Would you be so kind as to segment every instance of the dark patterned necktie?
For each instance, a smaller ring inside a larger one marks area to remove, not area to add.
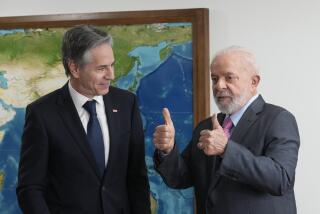
[[[227,117],[224,121],[222,126],[225,133],[229,140],[231,134],[231,130],[233,126],[233,125],[232,121],[230,117]]]
[[[91,147],[92,151],[94,155],[100,172],[102,177],[105,167],[105,163],[104,144],[103,137],[101,129],[98,118],[97,119],[96,106],[96,102],[97,101],[93,100],[91,101],[87,101],[83,106],[86,111],[90,114],[90,116],[87,127],[87,138]]]

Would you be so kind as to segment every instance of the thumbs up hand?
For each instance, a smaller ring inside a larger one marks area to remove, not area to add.
[[[199,149],[203,150],[204,153],[209,156],[212,155],[222,155],[228,142],[228,139],[223,130],[217,119],[216,115],[211,116],[212,121],[212,125],[213,129],[211,130],[205,129],[207,130],[203,130],[200,132],[200,136],[198,144],[197,144]]]
[[[166,108],[164,108],[162,112],[165,123],[165,124],[157,126],[153,135],[153,142],[155,147],[166,154],[170,153],[174,146],[175,129],[174,128],[173,122],[172,122],[169,110]]]

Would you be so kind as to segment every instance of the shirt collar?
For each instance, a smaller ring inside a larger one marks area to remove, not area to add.
[[[236,126],[239,121],[248,107],[258,98],[259,94],[257,94],[252,97],[251,98],[240,110],[236,112],[231,115],[230,116],[230,117],[232,121],[234,126]]]
[[[91,99],[81,94],[73,88],[69,80],[68,85],[69,91],[72,99],[78,112],[82,109],[84,104],[88,101],[90,100],[94,100],[99,104],[103,104],[103,97],[101,95],[97,96],[95,96]]]

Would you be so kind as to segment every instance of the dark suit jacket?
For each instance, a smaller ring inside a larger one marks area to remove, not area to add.
[[[196,199],[197,210],[199,214],[296,214],[295,196],[293,190],[298,153],[300,143],[298,129],[294,116],[286,110],[280,107],[265,103],[260,95],[248,108],[233,131],[222,159],[220,156],[206,156],[197,146],[200,131],[204,129],[212,129],[211,118],[204,120],[195,128],[192,140],[180,156],[176,145],[172,152],[161,160],[156,152],[154,158],[156,169],[164,179],[167,185],[173,188],[183,188],[194,186]],[[221,125],[225,115],[219,114],[218,119]]]
[[[26,115],[22,144],[18,177],[17,195],[19,204],[23,212],[28,214],[130,214],[150,213],[149,189],[144,152],[144,137],[141,120],[136,98],[132,93],[112,87],[107,95],[103,96],[110,135],[110,150],[108,162],[102,179],[101,178],[92,152],[86,138],[86,134],[66,85],[62,88],[57,90],[41,98],[27,106]]]

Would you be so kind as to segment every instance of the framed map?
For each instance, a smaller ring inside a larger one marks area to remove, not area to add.
[[[180,190],[169,189],[154,169],[152,159],[154,148],[152,142],[152,135],[155,127],[163,122],[161,111],[163,107],[169,107],[176,130],[176,142],[182,151],[191,138],[193,127],[201,120],[209,116],[209,48],[208,9],[196,9],[166,10],[97,13],[12,17],[0,17],[0,213],[7,214],[16,214],[21,213],[17,204],[15,192],[19,159],[19,152],[26,105],[38,98],[64,85],[67,81],[61,61],[60,50],[62,36],[69,27],[81,24],[93,24],[113,35],[114,44],[113,48],[116,60],[115,69],[116,78],[112,85],[134,92],[138,96],[145,134],[146,160],[151,191],[152,209],[153,213],[164,214],[178,213],[183,214],[193,214],[194,196],[192,189]]]

